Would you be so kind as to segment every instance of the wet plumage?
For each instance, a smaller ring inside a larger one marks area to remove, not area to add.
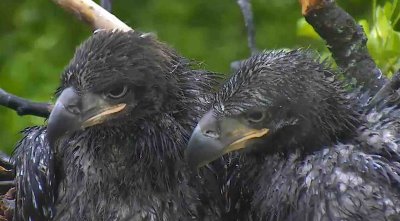
[[[246,193],[241,199],[251,204],[250,211],[245,210],[249,220],[400,220],[400,157],[398,147],[400,143],[399,96],[395,93],[381,101],[375,106],[367,108],[361,105],[355,93],[347,93],[344,89],[343,83],[335,79],[333,72],[325,65],[314,59],[310,53],[300,50],[287,52],[270,52],[254,56],[242,64],[240,69],[223,85],[217,94],[213,107],[200,121],[193,133],[186,154],[189,162],[194,166],[200,166],[229,152],[238,151],[240,156],[235,187]]]
[[[182,151],[199,116],[208,106],[208,97],[216,75],[206,71],[192,70],[192,64],[152,37],[136,32],[100,31],[84,42],[77,50],[73,59],[62,74],[60,87],[57,91],[57,101],[46,125],[25,130],[25,136],[18,145],[14,156],[17,183],[16,216],[18,220],[206,220],[217,219],[212,211],[217,209],[199,201],[200,190],[189,185],[190,174],[182,162]]]

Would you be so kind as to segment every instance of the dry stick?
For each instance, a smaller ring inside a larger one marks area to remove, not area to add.
[[[366,46],[367,38],[361,26],[357,24],[355,20],[346,12],[337,5],[334,0],[300,0],[303,15],[308,23],[313,26],[314,30],[325,40],[330,51],[337,64],[348,77],[353,77],[359,85],[364,86],[364,90],[369,90],[373,95],[388,81],[382,74],[369,54]]]
[[[0,105],[3,106],[7,107],[14,110],[19,114],[17,115],[32,115],[42,117],[48,117],[50,113],[53,106],[51,104],[45,103],[32,102],[32,101],[18,97],[7,92],[0,88]]]
[[[0,181],[0,186],[10,186],[10,187],[14,186],[15,182],[16,181],[10,180],[6,180],[8,181]]]
[[[89,25],[95,30],[100,29],[104,29],[109,30],[118,29],[124,31],[129,31],[134,29],[131,28],[116,17],[100,6],[94,2],[90,0],[52,0],[56,3],[62,8],[72,13],[79,19],[85,22]]]

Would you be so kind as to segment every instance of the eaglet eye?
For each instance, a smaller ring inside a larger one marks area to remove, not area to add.
[[[123,97],[127,94],[128,90],[128,87],[125,85],[119,85],[110,89],[105,95],[109,98],[114,99],[118,99]]]
[[[261,122],[264,118],[265,120],[266,114],[267,113],[260,111],[253,111],[249,112],[246,116],[248,121],[252,123],[256,123]]]

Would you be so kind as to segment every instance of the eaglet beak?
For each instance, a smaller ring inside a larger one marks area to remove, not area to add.
[[[194,130],[189,141],[188,147],[185,151],[185,157],[191,167],[194,168],[200,167],[218,158],[227,153],[244,148],[245,148],[247,143],[252,139],[261,137],[267,134],[269,130],[268,128],[257,129],[251,128],[238,120],[231,118],[224,118],[220,120],[217,120],[213,111],[209,111],[200,121]]]
[[[47,135],[50,145],[53,146],[58,139],[65,134],[86,128],[103,122],[111,115],[121,111],[125,108],[126,104],[123,103],[111,105],[106,102],[101,96],[93,94],[79,95],[76,92],[73,88],[65,88],[57,100],[55,105],[49,116],[47,130]]]

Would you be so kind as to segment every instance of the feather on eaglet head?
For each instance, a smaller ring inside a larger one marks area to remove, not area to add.
[[[96,33],[87,40],[77,49],[75,54],[68,67],[63,75],[63,84],[70,86],[74,86],[78,90],[104,90],[116,81],[126,81],[126,83],[132,83],[137,85],[141,83],[146,84],[151,83],[155,85],[160,84],[166,84],[165,79],[166,73],[172,72],[174,67],[180,58],[171,49],[159,42],[149,35],[143,35],[137,32],[105,31],[101,31]]]
[[[200,89],[193,83],[188,81],[191,76],[189,62],[175,53],[176,52],[158,41],[154,37],[136,32],[106,31],[101,31],[96,33],[83,43],[77,50],[73,58],[62,75],[62,81],[57,93],[58,97],[56,104],[49,118],[49,141],[54,137],[53,142],[66,131],[75,131],[97,125],[112,126],[125,125],[160,112],[166,113],[178,110],[183,102],[182,97],[188,97],[188,101],[196,96],[189,93],[200,93]],[[60,127],[61,121],[71,124]]]
[[[132,31],[128,32],[114,31],[101,31],[96,33],[81,45],[77,50],[73,58],[62,75],[62,89],[71,86],[77,91],[82,93],[87,92],[99,93],[118,92],[118,89],[123,90],[122,86],[125,85],[130,89],[137,90],[136,92],[145,94],[153,90],[158,90],[159,94],[167,94],[168,89],[173,89],[176,82],[171,73],[179,70],[181,59],[174,51],[158,41],[151,36]]]
[[[245,148],[249,153],[286,153],[300,150],[304,152],[315,150],[323,145],[327,145],[353,132],[358,123],[355,105],[349,98],[341,82],[337,81],[333,72],[324,62],[319,62],[311,52],[301,49],[290,51],[279,51],[265,52],[254,56],[243,62],[237,71],[220,89],[216,95],[213,107],[200,121],[193,134],[186,155],[204,155],[205,161],[195,160],[197,166],[203,165],[216,157],[229,152]],[[204,142],[209,143],[210,150],[208,151]],[[211,151],[213,144],[215,148]]]

